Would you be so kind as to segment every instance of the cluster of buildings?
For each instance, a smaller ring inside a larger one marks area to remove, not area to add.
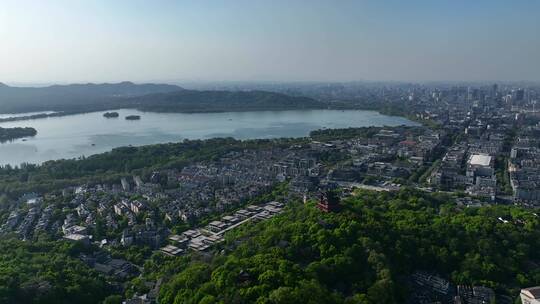
[[[249,222],[266,220],[282,212],[284,206],[283,203],[273,201],[262,205],[250,205],[243,209],[237,210],[234,214],[222,216],[220,220],[211,221],[208,225],[202,228],[192,229],[185,231],[180,235],[173,235],[169,236],[169,244],[159,250],[169,256],[176,256],[184,254],[188,249],[199,252],[203,252],[215,245],[222,242],[224,233],[239,226]]]
[[[87,265],[103,275],[114,278],[119,281],[124,281],[127,279],[132,278],[140,274],[139,268],[133,264],[123,259],[116,258],[112,258],[111,255],[104,251],[96,251],[90,254],[81,253],[79,256],[80,260],[87,264]]]
[[[22,196],[18,207],[11,210],[0,226],[0,233],[14,234],[23,239],[32,239],[42,233],[67,240],[87,244],[93,243],[104,249],[111,247],[145,246],[172,255],[182,254],[186,250],[205,251],[213,245],[222,241],[224,232],[249,221],[265,220],[280,212],[283,207],[282,203],[272,202],[261,206],[253,205],[242,208],[246,201],[270,190],[281,181],[304,178],[317,179],[321,166],[310,150],[297,147],[284,148],[256,149],[229,152],[215,161],[190,164],[179,170],[162,170],[143,177],[137,176],[121,178],[119,184],[99,184],[70,187],[40,196],[33,193]],[[204,227],[188,230],[180,236],[171,236],[168,227],[178,224],[196,226],[200,219],[219,216],[235,210],[233,214],[223,216]]]
[[[0,233],[14,233],[23,239],[32,238],[40,233],[44,233],[86,243],[97,242],[101,245],[122,246],[143,245],[158,249],[167,240],[168,232],[165,226],[179,223],[196,224],[200,219],[215,216],[242,207],[248,200],[268,191],[281,181],[304,177],[309,178],[316,178],[320,164],[305,149],[291,148],[254,149],[242,151],[232,151],[215,161],[190,164],[179,170],[163,170],[142,178],[138,176],[120,178],[119,184],[100,184],[69,187],[40,197],[33,193],[22,196],[17,208],[13,209],[0,225]],[[108,232],[98,236],[94,235],[96,230]],[[105,240],[105,234],[110,238]],[[250,214],[249,210],[244,214]]]
[[[448,191],[462,191],[472,196],[483,198],[491,201],[525,203],[538,202],[536,173],[533,159],[538,147],[536,139],[540,113],[535,106],[538,99],[537,89],[508,86],[501,88],[497,85],[472,87],[421,87],[411,88],[405,100],[402,94],[401,100],[410,104],[412,110],[419,119],[436,122],[447,134],[452,135],[452,141],[437,165],[430,173],[428,181],[432,187]]]
[[[237,151],[228,153],[217,161],[209,163],[203,163],[188,165],[178,172],[169,172],[168,177],[171,182],[179,186],[175,189],[162,192],[159,201],[167,201],[167,204],[159,204],[159,209],[170,222],[182,221],[192,223],[203,217],[222,213],[237,208],[250,199],[268,191],[279,182],[288,179],[313,175],[317,164],[313,158],[303,157],[303,151],[300,153],[293,148],[273,148],[267,149]]]
[[[332,153],[342,156],[338,165],[328,170],[319,170],[325,173],[319,180],[321,185],[333,183],[343,186],[359,186],[365,184],[375,186],[385,187],[406,182],[420,169],[430,165],[443,148],[442,140],[447,135],[443,132],[435,131],[419,127],[404,127],[402,128],[383,128],[373,135],[345,140],[337,140],[318,146],[312,145],[314,149],[324,153]]]
[[[444,190],[463,190],[471,195],[486,198],[492,201],[496,200],[497,188],[497,183],[495,163],[496,155],[485,152],[481,149],[473,149],[468,143],[460,142],[450,147],[442,158],[438,167],[433,170],[428,180],[431,185]]]
[[[438,126],[436,131],[449,136],[447,151],[441,155],[435,154],[439,162],[430,172],[429,179],[432,188],[449,191],[461,191],[490,201],[523,203],[528,205],[539,203],[537,173],[535,168],[534,159],[538,146],[535,140],[536,134],[527,128],[537,128],[537,124],[540,120],[540,86],[536,83],[525,82],[503,83],[425,83],[421,84],[403,83],[385,83],[354,82],[348,83],[290,84],[258,85],[246,86],[246,88],[256,88],[313,97],[320,100],[339,101],[350,106],[373,109],[383,104],[382,110],[391,109],[391,114],[402,114]],[[467,176],[467,162],[473,154],[489,156],[492,160],[495,172],[494,176]],[[406,170],[394,167],[385,160],[369,159],[370,175],[383,174],[391,178],[407,176]],[[338,179],[359,179],[348,166],[334,172]],[[395,140],[395,135],[382,133],[372,139],[382,142]],[[398,144],[405,150],[398,154],[408,156],[411,142],[405,140]],[[518,156],[513,156],[509,164],[510,150],[513,145]],[[300,180],[298,185],[305,184],[305,180]],[[414,155],[408,160],[415,161]],[[423,153],[414,152],[419,156]]]
[[[25,210],[13,210],[9,215],[4,223],[0,227],[0,233],[6,233],[13,232],[17,234],[20,238],[25,240],[32,236],[33,231],[39,231],[40,227],[35,227],[34,222],[39,218],[40,212],[40,208],[36,206],[33,206]]]
[[[510,158],[508,161],[508,169],[510,176],[511,185],[513,190],[514,199],[529,204],[535,204],[540,202],[540,125],[530,126],[521,130],[516,139],[511,149]]]
[[[474,196],[486,197],[493,201],[496,199],[496,184],[497,182],[495,174],[494,161],[494,157],[488,154],[483,154],[471,153],[467,160],[467,166],[466,170],[467,184],[468,185],[467,192],[468,193]]]
[[[421,304],[443,303],[454,304],[489,304],[496,302],[496,295],[493,289],[483,286],[460,285],[456,286],[449,281],[436,274],[430,273],[423,271],[417,271],[410,276],[409,280],[409,284],[413,291],[408,299],[408,303]],[[508,299],[499,297],[497,303],[505,301]]]

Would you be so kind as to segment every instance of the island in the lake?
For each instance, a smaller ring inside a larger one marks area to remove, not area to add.
[[[119,117],[119,113],[117,112],[107,112],[102,115],[106,118],[117,118]]]
[[[140,120],[141,118],[141,116],[139,115],[129,115],[124,118],[127,120]]]
[[[37,134],[37,130],[33,128],[29,127],[23,127],[25,128],[20,127],[12,128],[4,128],[0,127],[0,142],[3,142],[20,138],[34,136]]]

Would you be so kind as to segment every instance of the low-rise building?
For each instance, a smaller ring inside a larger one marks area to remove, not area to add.
[[[522,304],[540,304],[540,286],[535,286],[537,287],[533,287],[522,289],[520,293],[520,297],[522,302]]]

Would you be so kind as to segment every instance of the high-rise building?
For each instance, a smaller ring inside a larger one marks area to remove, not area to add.
[[[493,84],[492,86],[492,90],[490,95],[491,95],[492,98],[497,98],[499,95],[498,88],[498,84]]]
[[[473,101],[478,99],[479,97],[479,89],[475,88],[468,87],[467,90],[467,100],[469,101]]]
[[[515,99],[516,101],[520,101],[524,100],[524,89],[517,89],[515,92]]]

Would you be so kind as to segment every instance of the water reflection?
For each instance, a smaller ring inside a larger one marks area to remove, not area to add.
[[[23,162],[38,163],[53,159],[81,157],[108,151],[115,147],[131,145],[135,146],[167,142],[176,142],[185,139],[205,139],[215,137],[232,137],[240,139],[307,136],[311,130],[326,128],[344,128],[348,127],[412,125],[417,124],[404,118],[388,116],[371,111],[361,111],[317,110],[211,113],[184,114],[180,113],[148,113],[127,109],[118,110],[120,118],[103,118],[103,112],[88,113],[61,117],[0,123],[0,127],[35,127],[39,133],[34,137],[28,138],[24,141],[20,139],[0,144],[0,164],[19,164]],[[129,115],[141,115],[141,120],[128,121],[123,118]]]

